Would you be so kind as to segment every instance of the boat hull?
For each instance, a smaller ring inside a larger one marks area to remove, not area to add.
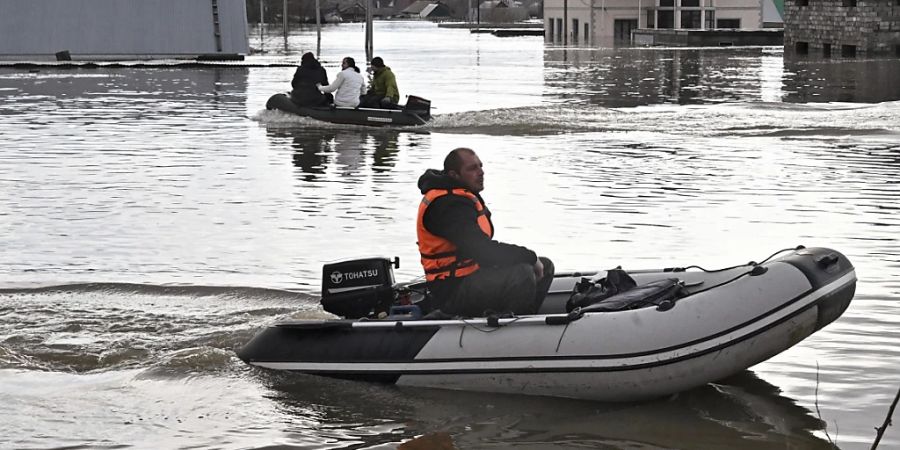
[[[266,328],[238,353],[247,363],[264,368],[425,387],[568,397],[606,401],[632,401],[668,395],[728,377],[784,351],[840,316],[855,294],[856,272],[841,254],[827,249],[802,249],[762,265],[763,270],[744,265],[716,273],[656,271],[635,272],[632,276],[640,283],[675,275],[694,291],[665,312],[651,307],[626,311],[573,314],[555,313],[495,320],[485,318],[464,320],[287,321]],[[548,306],[555,309],[580,276],[573,274],[556,278]]]
[[[329,106],[317,107],[302,107],[295,104],[287,94],[275,94],[267,100],[266,108],[270,110],[278,110],[297,115],[331,123],[355,125],[376,126],[380,127],[387,126],[417,126],[426,124],[431,120],[430,109],[384,109],[333,107]]]

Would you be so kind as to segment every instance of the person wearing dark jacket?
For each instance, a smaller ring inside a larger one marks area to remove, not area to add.
[[[299,106],[320,106],[329,103],[328,96],[319,91],[317,84],[329,85],[326,72],[310,51],[301,56],[301,63],[297,69],[292,80],[292,86],[291,99]]]
[[[472,149],[458,148],[449,153],[444,162],[444,171],[429,169],[418,179],[418,186],[424,197],[420,203],[417,221],[417,236],[421,260],[432,297],[428,307],[452,315],[473,317],[494,313],[537,314],[552,281],[554,269],[551,261],[526,248],[493,240],[493,226],[490,212],[480,194],[484,186],[484,174],[481,161]]]

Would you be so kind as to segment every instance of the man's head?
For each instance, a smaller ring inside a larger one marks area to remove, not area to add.
[[[482,167],[482,163],[473,150],[468,148],[458,148],[451,151],[446,157],[444,161],[444,171],[448,176],[457,181],[472,192],[477,193],[481,192],[484,188],[484,172]]]
[[[384,60],[380,57],[376,57],[372,58],[371,63],[370,63],[373,68],[377,70],[378,69],[385,67]]]

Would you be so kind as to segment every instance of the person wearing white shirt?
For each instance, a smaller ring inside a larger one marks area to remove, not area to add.
[[[333,82],[325,86],[318,84],[317,86],[322,93],[330,93],[334,92],[334,106],[356,108],[359,104],[361,95],[365,94],[365,80],[356,66],[353,57],[345,57],[342,61],[342,71],[338,74]]]

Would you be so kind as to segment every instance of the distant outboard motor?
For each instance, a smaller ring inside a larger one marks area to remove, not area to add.
[[[399,258],[395,257],[393,261],[385,258],[375,258],[352,260],[323,265],[322,292],[321,303],[324,309],[333,314],[349,319],[353,319],[372,316],[377,317],[381,312],[388,313],[395,296],[393,287],[394,283],[393,267],[399,267]]]
[[[413,113],[417,115],[425,121],[430,120],[431,116],[430,112],[431,106],[431,101],[414,95],[409,95],[406,104],[403,108],[404,112]]]

